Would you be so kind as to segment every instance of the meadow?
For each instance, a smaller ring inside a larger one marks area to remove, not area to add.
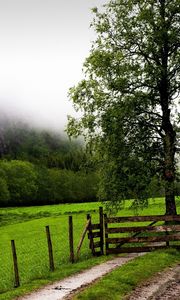
[[[98,219],[98,208],[102,203],[92,203],[70,204],[32,207],[12,208],[0,209],[0,250],[0,300],[7,300],[23,294],[51,281],[62,278],[110,258],[110,257],[103,257],[93,258],[89,249],[89,243],[87,237],[85,239],[78,262],[71,264],[69,260],[68,227],[68,215],[73,215],[74,233],[74,248],[76,249],[82,232],[86,222],[86,214],[90,212],[95,223]],[[10,241],[14,239],[16,244],[19,267],[20,279],[21,287],[16,289],[13,287],[14,281],[12,258]],[[138,213],[142,215],[164,214],[165,211],[163,199],[150,200],[148,207]],[[50,273],[49,269],[48,254],[45,225],[49,225],[52,239],[55,265],[55,271]],[[134,210],[130,209],[131,201],[126,201],[125,206],[122,210],[118,212],[118,215],[126,216],[135,214]],[[180,211],[180,201],[177,200],[178,213]]]

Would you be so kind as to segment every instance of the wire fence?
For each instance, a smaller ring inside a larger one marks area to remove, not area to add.
[[[20,281],[20,285],[39,279],[48,277],[50,269],[49,252],[47,234],[47,226],[49,226],[50,240],[52,245],[53,261],[55,270],[61,270],[71,263],[70,253],[69,226],[69,217],[64,215],[54,218],[49,218],[41,219],[9,226],[10,228],[5,232],[1,231],[0,250],[0,264],[1,268],[0,277],[0,293],[3,293],[11,289],[15,286],[17,286],[16,277],[16,273],[14,268],[13,257],[11,240],[15,240],[15,245],[17,258],[18,270]],[[76,264],[76,251],[82,232],[87,221],[85,214],[73,214],[73,244],[75,259]],[[91,251],[89,248],[89,242],[86,237],[83,243],[78,261],[82,261],[91,257]],[[94,215],[94,221],[98,218],[97,214]]]

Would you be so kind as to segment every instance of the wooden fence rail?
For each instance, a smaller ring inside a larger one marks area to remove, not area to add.
[[[88,220],[83,231],[78,245],[77,250],[77,260],[78,260],[80,252],[81,247],[84,240],[86,234],[90,225],[91,220],[89,218]]]
[[[158,249],[165,249],[169,247],[180,249],[180,215],[172,216],[173,215],[164,216],[160,215],[152,216],[140,216],[118,217],[109,217],[105,214],[103,214],[103,208],[99,207],[99,222],[94,224],[92,222],[91,216],[87,214],[87,221],[81,235],[77,248],[77,258],[79,257],[81,246],[88,231],[89,245],[93,255],[96,256],[103,255],[105,247],[106,254],[109,254],[139,252],[146,252]],[[76,230],[73,227],[73,220],[72,216],[68,216],[69,249],[69,258],[72,264],[75,262],[73,232]],[[11,244],[14,271],[15,287],[20,287],[20,282],[18,266],[18,260],[16,252],[15,241],[12,239]],[[53,254],[53,248],[49,226],[46,226],[46,233],[48,250],[50,271],[54,271],[55,268]]]
[[[116,223],[133,222],[139,222],[156,221],[164,221],[168,222],[173,221],[180,221],[180,215],[153,215],[151,216],[138,216],[120,217],[106,217],[106,222],[111,223]]]
[[[124,253],[137,252],[144,252],[151,251],[155,249],[163,249],[169,247],[180,249],[180,215],[175,216],[169,215],[161,216],[163,215],[150,216],[110,217],[104,216],[105,226],[105,234],[106,254]],[[145,226],[144,223],[151,221],[151,223]],[[134,226],[134,222],[138,222],[138,226]],[[157,224],[157,222],[164,223],[161,225]],[[128,224],[132,222],[132,226]],[[118,228],[115,224],[119,224]],[[143,224],[141,226],[141,221]]]
[[[90,221],[88,228],[88,237],[90,241],[90,248],[92,252],[93,256],[99,256],[104,254],[104,219],[103,208],[101,207],[99,207],[99,222],[100,223],[94,224]],[[91,219],[91,217],[88,213],[87,218],[88,219],[92,220]],[[94,240],[97,239],[98,237],[98,240]],[[96,249],[99,248],[98,250]]]

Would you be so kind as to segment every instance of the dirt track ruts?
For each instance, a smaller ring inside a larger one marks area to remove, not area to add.
[[[17,298],[19,300],[58,300],[67,299],[66,297],[71,295],[79,289],[92,283],[96,280],[100,278],[113,270],[123,265],[129,261],[139,256],[144,255],[144,252],[139,254],[131,254],[115,258],[99,265],[95,266],[90,269],[86,270],[54,283],[47,286],[26,296]]]
[[[159,273],[154,277],[146,282],[141,286],[139,286],[133,291],[129,297],[126,297],[126,300],[180,300],[180,265],[175,266],[177,267],[167,269],[166,271]]]

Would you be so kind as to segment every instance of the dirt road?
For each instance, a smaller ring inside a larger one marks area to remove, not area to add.
[[[152,279],[146,282],[141,286],[137,287],[130,296],[125,299],[130,300],[180,300],[180,264],[173,268],[170,268],[164,272],[160,273],[159,273]]]
[[[129,261],[137,257],[146,254],[142,253],[140,254],[130,254],[122,257],[118,257],[104,263],[91,268],[87,270],[64,279],[55,283],[49,285],[41,289],[23,297],[19,297],[18,300],[57,300],[70,299],[73,297],[74,293],[86,286],[91,284],[98,279],[115,269],[125,264]],[[143,284],[144,285],[139,286],[127,297],[123,300],[180,300],[180,263],[176,267],[170,268],[163,272],[159,273],[154,277]]]
[[[70,295],[77,290],[83,287],[92,283],[99,278],[117,268],[121,266],[131,260],[139,256],[144,255],[144,253],[139,253],[141,254],[130,254],[122,257],[117,257],[102,264],[96,266],[92,268],[77,274],[55,283],[47,286],[37,291],[23,297],[20,297],[17,299],[22,300],[59,300],[66,299],[66,297]]]

